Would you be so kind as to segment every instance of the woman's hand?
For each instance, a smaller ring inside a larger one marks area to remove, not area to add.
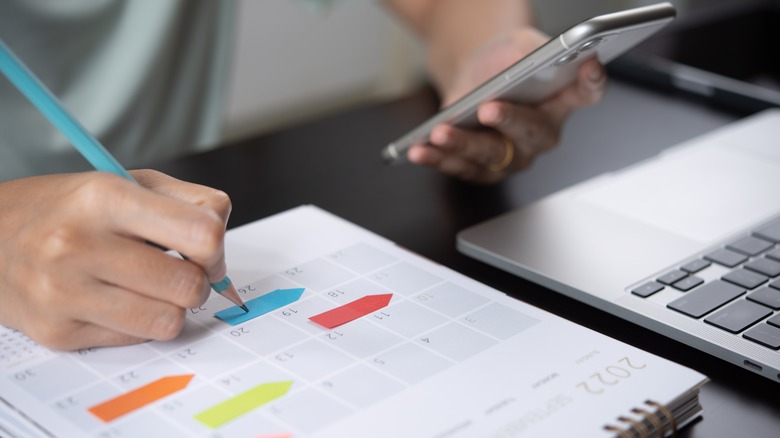
[[[148,340],[166,340],[174,338],[183,328],[186,309],[201,305],[209,295],[211,282],[221,280],[226,274],[223,243],[225,227],[231,208],[230,200],[224,192],[177,180],[155,171],[144,170],[131,172],[140,184],[103,172],[53,175],[20,179],[0,184],[0,303],[0,323],[19,330],[42,345],[56,349],[66,349],[138,343]],[[187,255],[188,261],[177,258],[154,247],[149,241]]]
[[[536,105],[519,105],[507,102],[493,101],[482,104],[478,110],[478,120],[488,129],[468,130],[445,124],[439,125],[432,130],[428,144],[416,144],[408,152],[408,157],[411,162],[437,169],[447,174],[475,183],[494,183],[502,180],[514,172],[526,169],[537,155],[552,148],[558,143],[562,127],[569,114],[575,109],[596,103],[602,96],[607,82],[603,67],[594,58],[581,65],[576,81],[549,99]],[[463,63],[448,88],[442,91],[443,103],[446,106],[546,42],[549,38],[532,27],[524,27],[489,42],[473,52]]]

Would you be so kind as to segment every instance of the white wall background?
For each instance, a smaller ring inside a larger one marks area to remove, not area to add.
[[[236,47],[225,125],[227,138],[232,139],[283,126],[356,104],[403,92],[418,84],[422,76],[420,48],[416,38],[374,0],[343,0],[327,10],[315,10],[304,0],[240,0]]]
[[[240,11],[232,77],[225,121],[225,136],[227,140],[239,138],[278,128],[355,105],[405,92],[420,84],[423,79],[422,48],[416,36],[412,34],[375,0],[339,0],[330,8],[319,12],[309,7],[314,0],[239,0]],[[590,16],[653,2],[655,0],[532,0],[540,27],[549,34],[556,33]],[[682,14],[696,0],[671,0]]]

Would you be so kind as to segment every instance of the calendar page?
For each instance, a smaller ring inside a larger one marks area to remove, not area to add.
[[[315,207],[303,206],[227,232],[226,247],[229,274],[250,310],[248,315],[215,293],[202,307],[190,309],[184,331],[174,340],[123,347],[86,349],[72,352],[52,352],[34,344],[21,333],[0,327],[0,398],[45,437],[170,437],[174,436],[279,438],[302,437],[462,437],[563,436],[575,430],[578,437],[617,435],[606,427],[649,398],[666,404],[704,383],[704,376],[520,302],[399,247],[389,241]]]

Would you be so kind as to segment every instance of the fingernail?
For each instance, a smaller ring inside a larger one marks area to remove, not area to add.
[[[421,164],[423,157],[421,147],[420,145],[413,145],[407,152],[407,157],[410,162],[418,164]]]
[[[593,66],[588,73],[588,78],[591,85],[599,85],[603,80],[605,76],[604,68],[600,66]]]
[[[444,131],[440,130],[433,130],[429,139],[432,144],[438,145],[443,146],[441,145],[446,145],[448,141],[448,137]]]
[[[494,125],[500,125],[504,119],[504,115],[500,108],[496,106],[490,106],[484,110],[483,115],[486,123]]]

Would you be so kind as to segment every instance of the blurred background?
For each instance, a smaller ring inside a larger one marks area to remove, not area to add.
[[[297,123],[356,105],[399,95],[421,85],[424,80],[422,48],[417,37],[383,9],[378,0],[239,0],[240,8],[230,88],[225,119],[224,141],[235,140]],[[644,0],[532,0],[540,28],[551,36],[590,16],[656,2]],[[734,0],[671,0],[682,16],[697,8]]]

